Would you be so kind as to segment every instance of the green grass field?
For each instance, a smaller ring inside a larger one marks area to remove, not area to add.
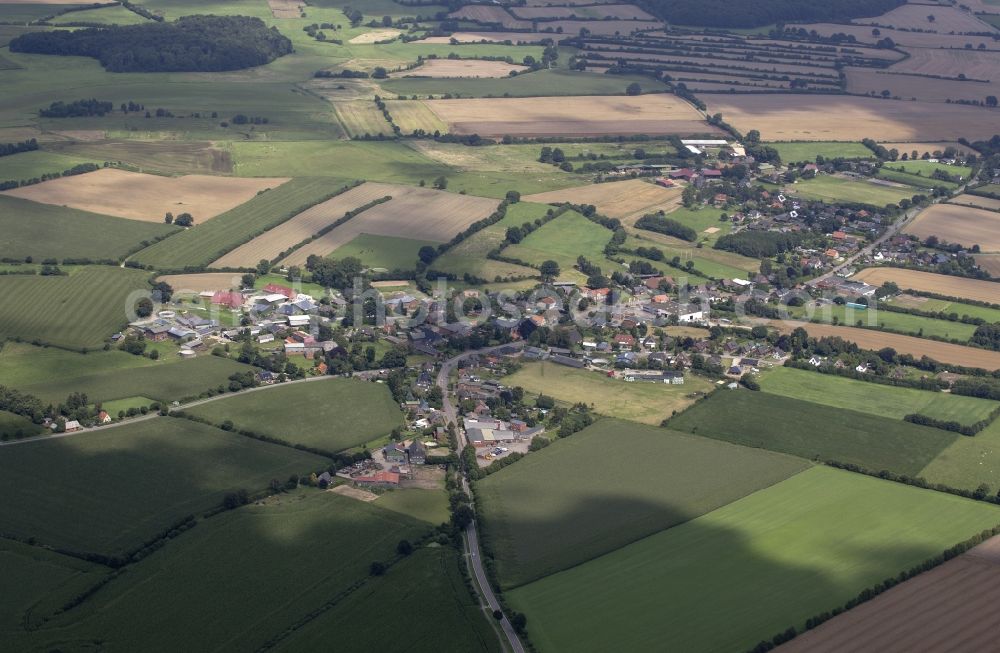
[[[394,95],[417,95],[423,98],[429,95],[459,94],[464,97],[500,97],[508,94],[513,97],[534,96],[613,95],[624,95],[626,86],[637,81],[645,91],[661,91],[667,89],[663,83],[645,76],[627,75],[611,75],[574,71],[563,67],[520,75],[512,78],[492,79],[488,78],[448,79],[413,78],[399,78],[381,82],[380,86],[388,93]],[[532,52],[520,52],[521,57]],[[459,46],[450,46],[453,50]],[[523,45],[518,50],[525,50]]]
[[[759,271],[760,261],[722,250],[717,250],[710,247],[699,247],[689,246],[679,239],[643,230],[633,230],[624,247],[631,249],[641,247],[661,249],[665,256],[665,261],[654,261],[626,255],[625,260],[645,260],[676,279],[691,273],[673,268],[667,264],[674,256],[679,257],[684,266],[689,261],[693,262],[695,270],[698,274],[717,279],[748,278],[750,274]]]
[[[537,266],[547,260],[555,260],[560,266],[562,273],[560,278],[583,277],[572,268],[580,254],[599,265],[604,262],[604,248],[612,238],[612,231],[589,220],[575,211],[569,211],[557,217],[530,234],[519,243],[504,248],[502,255],[518,259]]]
[[[132,251],[179,230],[171,225],[138,221],[102,215],[61,206],[51,205],[0,195],[0,257],[22,259],[29,256],[38,261],[50,258],[61,260],[68,258],[111,259],[119,260]]]
[[[73,156],[42,150],[35,150],[17,154],[0,157],[0,180],[21,181],[40,177],[45,174],[56,173],[61,173],[77,165],[88,163],[102,164],[103,160],[90,157]]]
[[[96,348],[128,322],[127,298],[133,291],[150,289],[146,281],[149,273],[139,270],[96,266],[75,269],[67,276],[0,276],[0,338],[18,338],[75,349]]]
[[[367,267],[374,268],[412,270],[416,265],[420,248],[426,245],[435,247],[440,243],[395,237],[366,234],[361,234],[327,256],[337,259],[348,257],[355,257],[361,260]]]
[[[921,311],[934,312],[943,312],[947,314],[953,314],[958,317],[966,316],[982,319],[990,323],[1000,322],[1000,309],[991,308],[947,300],[918,297],[912,298],[905,298],[898,297],[889,299],[890,303],[909,308],[914,308]]]
[[[216,424],[230,419],[238,429],[264,434],[331,452],[347,449],[387,435],[395,426],[402,426],[402,416],[386,386],[360,380],[332,378],[278,387],[237,395],[191,408],[187,412]]]
[[[659,533],[590,562],[507,593],[509,604],[526,614],[532,641],[540,651],[675,650],[693,653],[746,650],[791,626],[801,629],[808,617],[840,606],[863,589],[895,575],[1000,522],[1000,511],[994,506],[823,467],[815,467],[680,526]]]
[[[390,510],[396,511],[427,522],[436,526],[449,521],[450,515],[447,494],[441,489],[436,490],[417,488],[406,488],[384,493],[375,501],[375,505]]]
[[[186,515],[217,507],[226,493],[242,488],[254,491],[266,488],[271,479],[285,480],[292,474],[307,474],[327,467],[326,458],[232,434],[187,420],[160,417],[140,422],[64,438],[13,445],[4,449],[0,464],[11,490],[0,512],[0,522],[4,531],[21,538],[36,537],[39,542],[71,550],[115,554],[134,548]]]
[[[949,486],[972,490],[985,483],[994,491],[1000,488],[1000,420],[996,420],[974,437],[962,437],[958,438],[925,466],[919,474],[932,482],[945,484]]]
[[[348,141],[330,142],[304,142],[235,142],[231,144],[236,175],[250,177],[279,175],[290,176],[325,176],[343,179],[365,179],[371,181],[415,184],[422,178],[429,184],[440,175],[449,176],[452,170],[449,166],[430,160],[404,144],[395,141],[381,142]]]
[[[908,188],[903,189],[876,184],[869,182],[844,179],[825,175],[820,175],[811,180],[802,180],[788,188],[788,192],[794,195],[800,195],[808,199],[838,202],[854,202],[866,204],[878,207],[883,207],[888,204],[897,204],[901,199],[913,197],[915,190]]]
[[[43,432],[44,428],[40,425],[36,425],[29,419],[16,414],[4,411],[0,411],[0,439],[3,439],[32,436]]]
[[[0,346],[0,366],[3,370],[3,384],[15,387],[49,382],[56,378],[66,379],[113,371],[162,364],[141,356],[135,356],[118,350],[98,351],[82,354],[52,347],[41,347],[23,343],[9,341]]]
[[[496,559],[498,574],[504,587],[515,587],[585,562],[647,536],[709,512],[739,498],[780,481],[809,467],[803,460],[618,420],[604,420],[477,482],[477,499],[482,510],[485,536]]]
[[[692,404],[699,393],[706,393],[714,387],[709,380],[687,373],[684,385],[660,384],[631,382],[610,378],[598,372],[572,368],[548,362],[525,363],[515,374],[505,377],[504,384],[513,387],[521,385],[529,395],[545,394],[568,403],[582,402],[592,406],[599,413],[612,417],[630,420],[646,424],[657,425],[674,412],[680,412]]]
[[[883,167],[876,175],[878,178],[909,185],[918,188],[926,188],[943,187],[953,191],[958,188],[960,184],[938,179],[933,179],[928,176],[922,176],[898,171]]]
[[[55,25],[73,22],[97,23],[109,25],[126,25],[146,23],[150,21],[118,4],[113,6],[68,13],[56,17],[50,22]]]
[[[901,419],[908,414],[917,413],[941,420],[969,424],[988,418],[1000,402],[939,392],[883,385],[785,367],[780,367],[763,374],[760,379],[761,388],[766,392],[843,409],[862,412],[885,417]]]
[[[818,155],[828,159],[838,158],[859,159],[867,159],[874,158],[874,154],[871,150],[860,143],[844,142],[789,142],[785,143],[769,143],[768,145],[775,148],[778,152],[784,164],[799,162],[815,162]]]
[[[944,164],[921,160],[910,160],[908,161],[893,161],[884,163],[883,168],[896,169],[914,175],[920,175],[929,178],[934,171],[941,171],[952,176],[961,176],[963,179],[968,177],[971,173],[971,168],[966,166]]]
[[[880,327],[907,334],[938,337],[950,340],[955,339],[965,342],[971,338],[976,329],[974,325],[902,313],[864,309],[857,309],[843,305],[826,305],[819,307],[789,307],[788,312],[793,318],[814,320],[829,323],[837,322],[842,325],[856,326],[859,321],[863,327]]]
[[[951,432],[901,421],[761,392],[723,390],[672,419],[669,424],[670,428],[753,447],[760,447],[813,459],[852,463],[874,471],[888,470],[901,474],[915,476],[940,453],[958,438],[966,437]]]
[[[135,367],[117,368],[109,362],[106,368],[95,372],[82,373],[64,378],[58,377],[21,386],[21,390],[39,397],[45,402],[57,404],[74,392],[84,392],[92,403],[132,398],[140,394],[162,402],[168,402],[196,396],[207,390],[228,385],[228,378],[231,374],[255,370],[251,366],[218,356],[200,356],[190,360],[171,359]],[[94,357],[96,365],[101,365],[100,358],[105,352],[86,354]],[[149,363],[149,359],[139,359]]]
[[[428,529],[428,524],[345,497],[313,490],[282,495],[259,505],[251,505],[208,519],[103,588],[81,606],[47,623],[44,629],[23,635],[23,640],[42,650],[101,639],[105,648],[124,651],[211,650],[256,651],[268,641],[309,622],[306,617],[330,603],[335,606],[367,580],[370,562],[393,560],[398,540],[414,540]],[[390,582],[392,570],[381,580]]]
[[[344,183],[320,177],[294,179],[261,194],[253,199],[202,224],[184,231],[141,251],[131,258],[136,261],[162,269],[181,269],[187,266],[205,265],[264,231],[273,228],[343,187]]]
[[[499,222],[477,232],[435,260],[432,267],[436,270],[453,273],[459,276],[468,273],[491,280],[500,277],[527,275],[532,276],[537,275],[537,270],[486,258],[487,253],[497,247],[503,242],[508,228],[536,220],[544,216],[551,207],[546,205],[523,202],[508,206],[506,216]]]

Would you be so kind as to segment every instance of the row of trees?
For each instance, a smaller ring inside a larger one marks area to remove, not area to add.
[[[24,152],[37,150],[39,147],[36,139],[33,138],[28,140],[16,143],[0,143],[0,157],[7,156]]]

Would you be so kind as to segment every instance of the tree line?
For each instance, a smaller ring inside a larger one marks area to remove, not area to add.
[[[31,151],[38,150],[39,148],[36,138],[31,139],[16,143],[0,143],[0,157]]]

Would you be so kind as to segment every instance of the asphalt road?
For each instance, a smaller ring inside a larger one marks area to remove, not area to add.
[[[500,609],[500,605],[487,578],[482,562],[476,520],[474,520],[466,527],[465,536],[466,560],[470,570],[474,576],[481,600],[485,602],[491,612]],[[467,352],[443,362],[437,378],[437,384],[443,391],[443,409],[449,422],[455,423],[457,428],[457,412],[448,389],[448,383],[451,372],[459,362],[476,354],[488,354],[507,345],[493,347]],[[505,614],[499,623],[510,648],[515,653],[524,653],[525,650],[508,618]],[[463,476],[463,488],[470,497],[472,496],[467,477]],[[467,443],[464,432],[460,432],[460,442]]]

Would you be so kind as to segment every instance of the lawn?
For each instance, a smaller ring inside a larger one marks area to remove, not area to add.
[[[483,526],[503,587],[515,587],[592,559],[657,532],[688,521],[799,472],[809,466],[805,460],[617,420],[604,420],[477,482],[477,499],[483,514]]]
[[[439,243],[396,237],[371,235],[363,233],[327,256],[330,258],[339,259],[347,257],[354,257],[359,259],[369,268],[383,268],[387,270],[413,270],[418,260],[418,253],[421,247],[428,246],[436,247]]]
[[[781,157],[782,162],[786,164],[798,162],[815,162],[819,155],[827,159],[839,158],[856,159],[867,159],[874,158],[874,152],[860,143],[846,142],[788,142],[786,143],[769,143],[768,145],[776,149]]]
[[[905,198],[910,199],[916,192],[910,188],[899,188],[876,184],[866,181],[857,181],[824,175],[820,175],[810,180],[801,180],[785,190],[793,195],[800,195],[808,199],[838,202],[853,202],[867,204],[876,207],[883,207],[889,204],[895,204]]]
[[[669,428],[754,447],[760,447],[813,459],[852,463],[874,471],[887,470],[914,477],[940,453],[961,436],[951,432],[860,412],[847,410],[761,392],[722,390],[672,419]]]
[[[0,439],[5,440],[9,438],[16,438],[32,436],[43,432],[44,428],[39,425],[35,425],[31,420],[20,415],[4,411],[0,411]]]
[[[505,248],[501,252],[503,256],[515,258],[536,266],[547,260],[555,260],[561,268],[563,278],[571,276],[583,277],[572,269],[580,255],[599,265],[604,262],[604,249],[613,235],[610,230],[589,220],[575,211],[569,211],[548,222],[530,234],[519,243]]]
[[[65,207],[39,203],[0,194],[0,258],[23,259],[29,256],[38,261],[50,258],[62,259],[120,260],[131,252],[180,230],[174,226],[113,217]]]
[[[918,413],[941,420],[970,424],[988,418],[1000,402],[939,392],[883,385],[791,368],[780,367],[763,374],[759,380],[764,392],[849,410],[902,420],[908,414]]]
[[[801,631],[807,618],[840,606],[866,588],[895,575],[1000,522],[1000,511],[994,506],[824,467],[815,467],[680,526],[659,533],[597,559],[505,594],[512,608],[526,613],[532,640],[539,651],[676,650],[692,653],[746,650],[793,625]]]
[[[145,265],[151,265],[161,270],[172,269],[180,270],[187,266],[203,266],[265,231],[282,223],[309,207],[323,201],[343,188],[343,183],[323,177],[296,178],[261,194],[249,201],[206,222],[184,231],[141,251],[131,258]]]
[[[332,378],[271,388],[218,400],[189,409],[190,414],[219,425],[226,420],[232,421],[236,429],[256,432],[329,452],[341,451],[387,435],[394,427],[403,425],[402,416],[386,385],[351,379]]]
[[[399,78],[381,82],[380,86],[390,94],[425,97],[429,95],[441,96],[445,94],[458,95],[465,97],[498,97],[508,95],[513,97],[542,96],[624,95],[626,87],[633,82],[638,82],[645,91],[659,91],[667,89],[664,84],[645,76],[631,75],[609,75],[596,73],[573,71],[566,68],[555,68],[519,75],[512,78],[491,79],[487,78],[451,79]],[[520,59],[526,54],[532,54],[520,46]],[[447,46],[454,50],[460,46]]]
[[[163,402],[168,402],[196,396],[208,390],[228,386],[228,377],[235,373],[255,371],[253,367],[225,358],[206,355],[189,360],[171,359],[136,367],[118,368],[107,361],[105,369],[100,369],[103,352],[86,354],[94,359],[99,371],[67,377],[56,376],[47,380],[21,386],[21,390],[39,397],[44,402],[57,404],[74,392],[83,392],[92,403],[132,398],[141,395]],[[152,363],[148,359],[136,358],[147,363]],[[59,364],[53,360],[51,364]]]
[[[812,305],[801,307],[788,307],[789,314],[794,318],[827,323],[836,323],[847,326],[857,326],[859,322],[866,327],[881,327],[892,331],[919,336],[930,336],[966,342],[972,337],[976,329],[975,325],[902,313],[864,309],[858,309],[844,305],[829,304],[818,307]]]
[[[233,650],[256,651],[341,604],[352,605],[352,591],[362,591],[368,579],[371,561],[392,562],[400,539],[414,540],[429,528],[425,523],[332,493],[304,490],[219,515],[205,521],[108,584],[79,607],[46,623],[46,628],[22,636],[34,645],[18,650],[64,648],[68,639],[84,642],[101,641],[104,648],[121,651]],[[377,582],[392,583],[392,570]]]
[[[433,262],[432,269],[451,273],[461,276],[467,273],[490,280],[500,277],[528,275],[533,276],[537,274],[537,270],[486,258],[488,252],[499,246],[505,239],[506,230],[510,227],[519,226],[543,217],[551,207],[545,205],[523,202],[508,206],[505,217],[499,222],[478,231]]]
[[[67,276],[0,276],[0,338],[16,338],[74,349],[90,349],[98,347],[128,322],[127,299],[131,292],[150,289],[147,282],[148,272],[114,267],[85,267],[75,269]]]
[[[599,372],[571,368],[549,362],[525,363],[518,372],[505,378],[504,384],[512,387],[520,386],[529,394],[545,394],[569,403],[582,402],[592,406],[600,414],[657,426],[674,412],[680,412],[692,404],[698,394],[710,391],[713,387],[710,381],[692,374],[685,375],[685,383],[681,385],[628,382],[608,377]]]
[[[114,555],[138,547],[184,516],[217,507],[226,493],[242,488],[254,491],[265,489],[272,478],[284,481],[292,474],[308,474],[325,468],[329,462],[324,458],[282,446],[257,441],[186,420],[162,417],[59,439],[20,443],[3,449],[0,468],[9,485],[7,499],[0,508],[0,521],[3,531],[20,538],[36,537],[40,543],[70,550]]]

